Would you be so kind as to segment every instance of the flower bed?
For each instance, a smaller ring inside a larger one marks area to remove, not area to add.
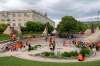
[[[35,55],[37,56],[46,57],[47,58],[51,58],[64,59],[76,59],[80,53],[81,54],[82,54],[86,56],[86,57],[90,57],[91,55],[91,51],[87,49],[82,49],[79,54],[77,51],[67,52],[51,52],[53,51],[49,52],[43,52]]]
[[[56,52],[58,53],[50,52],[42,52],[44,53],[36,54],[36,56],[40,56],[48,58],[52,58],[63,59],[69,59],[67,58],[72,59],[73,59],[77,58],[78,54],[77,52],[61,52],[63,53]]]

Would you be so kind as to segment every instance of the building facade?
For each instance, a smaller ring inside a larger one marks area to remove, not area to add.
[[[55,26],[55,22],[53,21],[49,18],[48,18],[46,14],[44,14],[37,12],[33,10],[17,10],[15,11],[0,11],[0,22],[3,22],[11,24],[13,26],[17,26],[19,24],[23,26],[25,26],[25,23],[28,21],[40,22],[44,24],[48,22],[54,27]]]

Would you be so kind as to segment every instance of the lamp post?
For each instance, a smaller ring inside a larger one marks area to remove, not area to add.
[[[99,17],[100,11],[98,9],[97,16],[97,22],[99,22]]]

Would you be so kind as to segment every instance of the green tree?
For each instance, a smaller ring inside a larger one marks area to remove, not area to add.
[[[77,25],[78,27],[77,23],[78,24],[77,20],[76,20],[71,16],[64,16],[61,21],[59,25],[58,26],[58,31],[61,33],[65,32],[72,33],[77,32]]]
[[[81,22],[77,21],[74,17],[70,16],[64,16],[61,21],[57,27],[58,32],[61,34],[68,34],[66,35],[70,34],[68,35],[73,34],[80,32],[81,31],[85,31],[87,29],[86,24],[84,24]]]
[[[88,28],[88,25],[81,22],[78,22],[78,26],[77,27],[79,33],[80,31],[83,32]]]
[[[51,23],[48,22],[44,25],[47,26],[48,32],[49,33],[51,33],[54,29],[54,27],[49,24]]]
[[[44,30],[44,25],[42,23],[38,22],[28,21],[26,24],[26,31],[31,32],[40,32]]]
[[[45,28],[46,25],[48,29],[48,33],[52,33],[50,32],[53,31],[54,27],[53,29],[53,25],[52,27],[49,23],[43,24],[41,22],[37,22],[30,21],[26,22],[26,23],[25,27],[21,27],[22,32],[27,33],[39,32],[43,32]]]
[[[6,28],[7,28],[7,24],[0,24],[0,33],[3,33]]]

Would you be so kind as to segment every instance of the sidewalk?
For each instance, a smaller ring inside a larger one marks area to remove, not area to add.
[[[76,59],[60,59],[46,58],[40,57],[32,55],[33,56],[29,55],[32,53],[30,52],[20,52],[22,51],[14,52],[9,52],[11,51],[4,53],[0,54],[0,57],[11,56],[12,56],[24,59],[36,61],[47,62],[54,62],[63,63],[76,62],[80,62]],[[100,60],[100,52],[98,52],[96,56],[88,58],[85,58],[87,59],[83,62],[89,61],[93,61]],[[36,53],[37,53],[37,52],[36,51]],[[34,52],[34,54],[35,54],[35,53]]]

